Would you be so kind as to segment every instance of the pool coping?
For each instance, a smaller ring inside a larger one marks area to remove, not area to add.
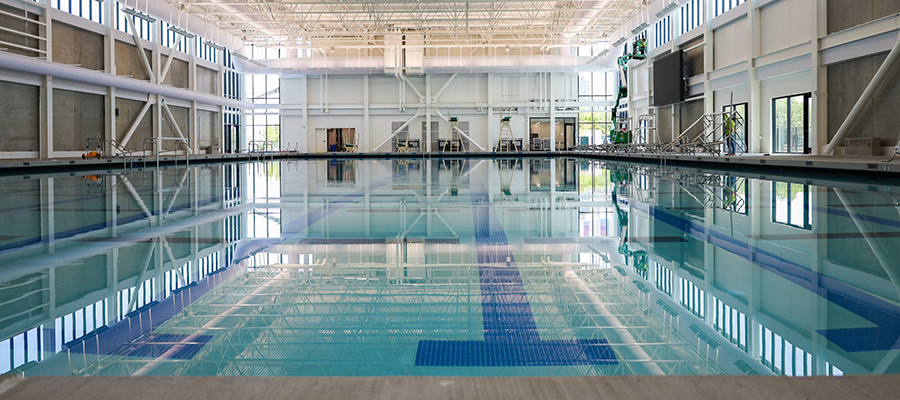
[[[214,154],[194,155],[189,158],[189,163],[202,164],[223,162],[295,159],[384,159],[410,158],[414,159],[471,158],[498,158],[513,157],[536,158],[576,157],[596,160],[637,162],[651,164],[693,166],[730,171],[737,170],[748,172],[768,172],[834,174],[852,176],[871,176],[900,178],[900,158],[887,163],[882,157],[860,157],[782,154],[745,154],[729,156],[701,155],[612,154],[575,151],[527,151],[513,153],[491,152],[427,153],[315,153],[281,152],[254,154]],[[127,166],[124,158],[116,158],[83,160],[74,158],[34,159],[0,159],[0,174],[7,175],[47,172],[63,170],[69,171],[82,170],[123,169]],[[159,165],[171,166],[185,163],[185,157],[167,156],[159,158]],[[156,165],[156,157],[134,157],[131,162],[136,167]]]
[[[169,400],[206,398],[225,399],[248,398],[279,399],[386,399],[399,400],[428,398],[433,400],[466,399],[517,400],[542,399],[649,399],[653,398],[682,399],[713,398],[748,399],[770,398],[787,399],[879,399],[892,398],[900,389],[900,379],[895,375],[858,375],[838,377],[774,377],[717,375],[713,376],[628,376],[606,377],[275,377],[31,377],[20,381],[4,393],[4,399],[25,400],[54,398],[65,392],[67,398],[78,399],[127,398],[133,400],[165,398]]]

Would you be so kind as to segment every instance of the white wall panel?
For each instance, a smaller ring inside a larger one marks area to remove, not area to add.
[[[714,68],[721,68],[736,64],[749,59],[751,52],[750,48],[751,44],[751,38],[749,34],[749,20],[746,18],[741,18],[719,28],[713,33],[714,41]]]
[[[782,0],[767,5],[760,10],[760,48],[761,54],[766,54],[794,46],[811,40],[812,24],[815,13],[814,8],[816,2],[807,0]]]

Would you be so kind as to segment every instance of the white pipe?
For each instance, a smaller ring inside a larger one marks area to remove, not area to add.
[[[42,75],[105,87],[111,87],[155,95],[161,95],[172,98],[194,101],[204,104],[231,107],[242,109],[252,109],[253,105],[249,103],[231,100],[224,97],[212,95],[134,79],[121,76],[111,75],[106,73],[14,54],[7,52],[0,52],[0,68],[8,69],[36,75]]]
[[[122,141],[118,144],[124,149],[129,141],[146,114],[152,105],[152,101],[148,99],[148,100],[143,107],[130,127]]]
[[[458,130],[461,136],[462,136],[466,139],[473,145],[477,148],[482,151],[485,151],[485,148],[481,146],[464,132],[463,130],[457,127]],[[440,111],[435,111],[436,116],[437,115],[449,123],[449,122],[448,118],[443,115]]]
[[[413,120],[422,115],[421,111],[417,110],[417,112],[405,122],[382,142],[371,150],[373,152],[377,151],[380,148],[386,144],[403,129],[410,124]]]
[[[900,34],[897,41],[885,60],[851,110],[849,114],[843,122],[833,138],[824,149],[823,154],[832,154],[838,145],[844,138],[861,113],[889,72],[900,55]]]
[[[239,52],[243,51],[244,46],[243,41],[238,38],[231,33],[221,29],[215,24],[204,20],[200,17],[193,14],[187,13],[184,16],[184,26],[186,30],[201,36],[205,39],[217,42],[232,51]],[[185,12],[177,9],[180,3],[169,3],[163,0],[153,0],[144,2],[143,11],[154,17],[165,21],[172,25],[178,25],[176,20],[171,20],[172,15],[178,15],[179,20]],[[198,30],[197,27],[203,27]]]

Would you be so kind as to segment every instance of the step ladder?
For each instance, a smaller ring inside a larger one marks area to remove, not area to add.
[[[459,125],[458,117],[452,116],[449,119],[450,128],[449,131],[448,139],[445,143],[442,149],[442,152],[461,152],[463,149],[460,132]]]
[[[518,147],[515,142],[510,124],[511,120],[511,115],[509,116],[505,116],[501,118],[501,124],[499,140],[498,145],[498,150],[501,152],[517,152],[519,151]]]

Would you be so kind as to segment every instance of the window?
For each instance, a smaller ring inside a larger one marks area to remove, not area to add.
[[[655,31],[654,39],[655,39],[652,45],[655,48],[663,45],[671,41],[672,35],[671,27],[672,19],[672,15],[667,15],[655,24],[654,33]]]
[[[55,0],[48,3],[54,8],[98,23],[103,23],[102,14],[103,16],[101,1],[95,0]]]
[[[808,146],[809,140],[809,126],[811,111],[811,94],[807,93],[773,99],[772,107],[773,135],[773,152],[782,153],[810,154],[810,150]]]
[[[703,0],[691,0],[681,8],[681,34],[687,33],[703,24],[703,10],[705,3]]]
[[[249,102],[262,105],[268,105],[247,112],[248,141],[253,141],[255,146],[260,150],[279,150],[281,145],[280,140],[280,114],[276,105],[280,103],[280,80],[278,74],[255,74],[245,76],[245,88]],[[271,59],[283,57],[283,50],[247,45],[247,53],[254,59]],[[272,143],[264,145],[265,140]]]
[[[732,9],[745,2],[747,0],[714,0],[715,3],[714,16],[718,16]]]
[[[809,185],[783,182],[773,182],[773,193],[772,220],[775,222],[793,226],[805,229],[811,229],[812,205],[812,197]]]

